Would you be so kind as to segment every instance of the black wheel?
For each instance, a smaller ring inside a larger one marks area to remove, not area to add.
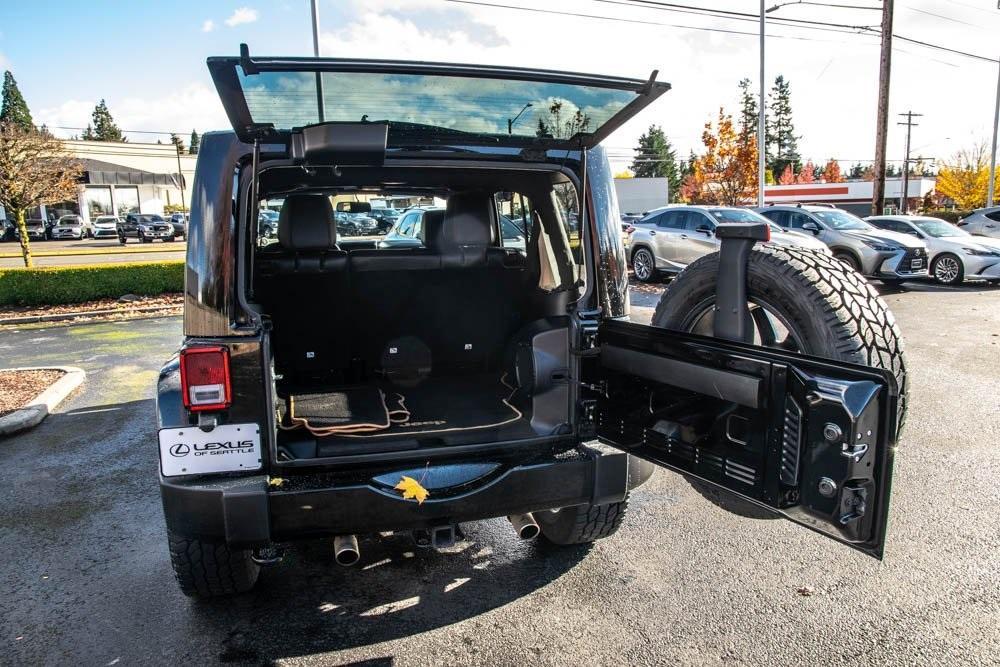
[[[931,266],[931,273],[937,282],[947,285],[958,285],[962,283],[964,279],[964,266],[960,258],[953,254],[949,253],[942,253],[935,258]]]
[[[119,242],[121,245],[125,245],[127,243],[127,239],[123,236],[119,236],[118,238]]]
[[[748,263],[748,292],[755,344],[834,360],[867,365],[888,370],[896,377],[900,393],[899,432],[905,420],[907,388],[907,377],[900,333],[893,316],[875,290],[860,274],[828,255],[801,248],[762,246],[754,249]],[[654,326],[711,336],[713,330],[716,280],[719,264],[718,252],[692,262],[669,286],[661,298],[652,319]],[[729,511],[754,518],[776,518],[773,514],[751,503],[728,501],[711,485],[691,481],[695,489],[712,502]]]
[[[182,537],[173,533],[168,533],[168,541],[172,567],[181,590],[186,596],[204,598],[231,595],[248,591],[256,584],[260,567],[252,560],[250,550],[233,549],[224,544],[211,543]]]
[[[569,545],[587,543],[610,536],[618,530],[626,512],[628,499],[619,502],[600,505],[585,505],[568,507],[553,511],[549,510],[533,513],[534,517],[540,528],[542,536],[550,542],[559,545]]]
[[[855,271],[860,273],[861,269],[860,263],[852,253],[840,250],[841,251],[834,251],[833,254],[834,258],[837,259],[846,264]]]
[[[166,242],[171,242],[175,241],[175,237],[172,236],[164,239],[162,239]]]
[[[645,248],[639,248],[633,255],[632,259],[633,271],[637,279],[641,282],[647,283],[655,280],[657,273],[654,259],[650,251]]]

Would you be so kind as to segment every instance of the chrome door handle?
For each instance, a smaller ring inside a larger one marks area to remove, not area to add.
[[[685,234],[681,234],[680,237],[681,238],[686,239],[689,237]]]
[[[655,236],[657,232],[654,230],[650,230],[649,234],[651,235],[649,236]]]

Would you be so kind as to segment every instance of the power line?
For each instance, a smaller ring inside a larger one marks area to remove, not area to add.
[[[527,7],[475,0],[444,0],[453,3],[522,11],[545,14],[568,16],[601,20],[733,34],[759,36],[757,32],[742,31],[702,26],[694,26],[635,19]],[[685,13],[694,13],[688,10],[704,10],[697,15],[727,20],[745,21],[756,20],[757,14],[656,2],[652,0],[634,0],[627,2],[620,0],[594,0],[602,3],[637,8],[646,7],[678,12],[683,8]],[[854,34],[871,37],[881,32],[877,27],[777,17],[771,17],[770,21],[779,23],[784,27],[821,30],[831,32]],[[955,54],[985,62],[997,63],[995,59],[900,35],[894,33],[893,37],[906,42],[925,47]],[[773,37],[806,41],[821,41],[805,37],[797,36],[772,34]],[[642,5],[634,4],[641,1]]]

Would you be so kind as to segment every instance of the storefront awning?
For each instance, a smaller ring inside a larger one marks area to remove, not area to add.
[[[180,180],[177,173],[156,173],[94,159],[84,158],[78,160],[83,164],[84,171],[81,181],[86,184],[97,185],[159,185],[179,187]]]

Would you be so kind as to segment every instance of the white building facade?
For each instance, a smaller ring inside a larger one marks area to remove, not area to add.
[[[164,214],[166,206],[183,206],[186,210],[190,204],[190,189],[193,179],[197,155],[179,154],[173,144],[124,143],[75,140],[66,140],[62,143],[68,151],[82,163],[84,171],[74,200],[39,207],[28,212],[28,217],[50,220],[69,214],[77,214],[90,221],[101,215],[121,216],[129,213]],[[0,208],[0,218],[5,217]]]

